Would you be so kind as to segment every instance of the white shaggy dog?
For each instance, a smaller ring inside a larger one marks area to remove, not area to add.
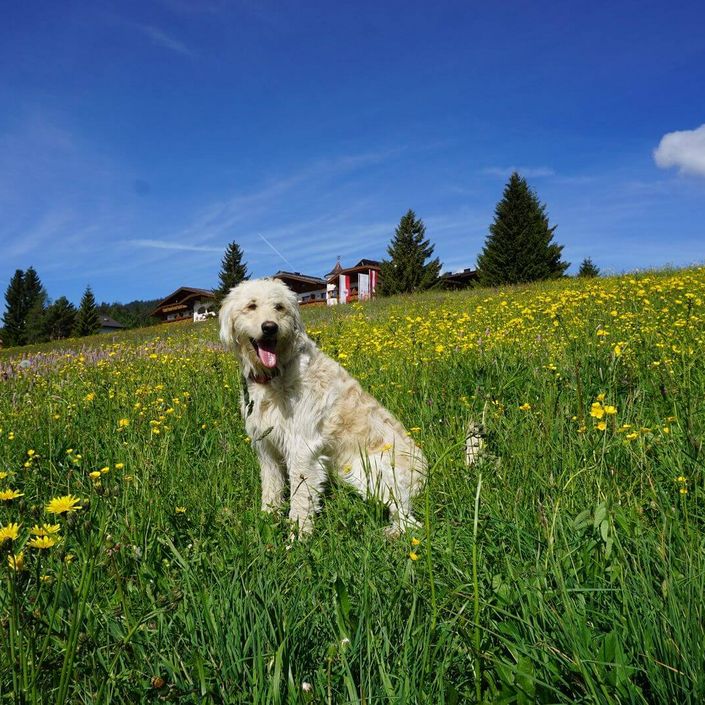
[[[376,497],[389,507],[391,524],[386,533],[393,536],[416,523],[409,504],[425,480],[426,460],[400,422],[363,389],[340,365],[322,352],[306,334],[301,319],[296,296],[281,280],[263,279],[244,282],[233,288],[223,302],[220,312],[220,334],[222,341],[237,352],[243,376],[241,407],[247,432],[257,453],[261,470],[262,510],[273,511],[282,505],[288,483],[290,502],[289,518],[298,525],[299,534],[310,533],[327,476],[333,473],[366,497]]]

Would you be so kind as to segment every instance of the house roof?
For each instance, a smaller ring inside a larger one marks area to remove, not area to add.
[[[317,291],[326,288],[326,280],[318,277],[303,274],[299,272],[293,272],[279,271],[271,278],[275,278],[285,283],[291,290],[297,294],[303,294]]]
[[[124,325],[116,321],[112,318],[106,315],[100,315],[100,322],[102,327],[109,328],[121,329],[126,327]]]
[[[352,267],[338,269],[327,275],[327,281],[334,283],[339,275],[352,274],[363,272],[373,269],[380,271],[380,262],[375,260],[367,259],[362,259],[357,264]]]
[[[325,285],[326,280],[316,276],[302,274],[298,272],[289,272],[280,270],[276,274],[272,275],[272,278],[276,278],[282,280],[292,280],[307,283]]]

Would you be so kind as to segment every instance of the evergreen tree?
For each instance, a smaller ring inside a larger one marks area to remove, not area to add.
[[[220,286],[214,291],[216,304],[219,305],[232,288],[242,281],[249,278],[246,266],[242,261],[243,253],[241,249],[237,243],[233,241],[227,247],[222,260],[221,270],[219,274]]]
[[[83,294],[77,315],[75,321],[73,334],[77,337],[87,336],[97,332],[100,328],[100,319],[94,296],[89,285]]]
[[[562,277],[569,264],[561,260],[562,246],[552,242],[555,226],[550,228],[545,206],[518,173],[514,172],[505,187],[502,200],[495,207],[495,216],[483,249],[477,260],[478,276],[481,285],[490,286],[527,282]]]
[[[48,297],[46,291],[33,267],[29,267],[24,274],[24,308],[26,312],[25,317],[25,343],[36,343],[45,341],[45,311]]]
[[[54,340],[66,338],[71,335],[75,325],[76,313],[76,308],[65,296],[61,296],[47,308],[45,320],[45,331],[47,339]]]
[[[584,277],[588,278],[595,277],[599,276],[600,271],[598,267],[592,262],[591,258],[585,258],[582,262],[578,274],[579,277]]]
[[[407,213],[402,217],[391,242],[387,249],[389,259],[381,261],[378,291],[383,295],[390,295],[400,293],[408,293],[427,289],[437,282],[441,266],[438,258],[427,261],[433,255],[434,247],[425,236],[425,226],[421,219],[417,219],[413,210],[409,209]]]
[[[26,314],[25,301],[24,272],[18,269],[12,278],[5,293],[6,309],[3,318],[3,346],[16,346],[25,344],[26,340],[25,325]]]

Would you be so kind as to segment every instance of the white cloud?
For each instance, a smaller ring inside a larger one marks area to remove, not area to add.
[[[705,177],[705,123],[699,127],[693,130],[676,131],[665,134],[653,154],[656,164],[661,168],[678,167],[681,173],[689,173]]]
[[[193,52],[182,42],[158,28],[153,26],[133,23],[133,26],[151,39],[153,43],[174,52],[189,56],[194,56]]]
[[[208,246],[183,244],[170,241],[157,240],[153,239],[129,239],[122,242],[128,245],[140,247],[159,249],[187,251],[200,252],[222,252],[225,247],[214,247]]]

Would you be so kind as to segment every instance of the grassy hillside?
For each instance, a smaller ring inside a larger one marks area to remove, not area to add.
[[[400,418],[424,449],[432,466],[427,487],[415,504],[424,529],[392,543],[384,538],[384,511],[338,485],[330,487],[312,539],[288,547],[286,520],[259,512],[258,467],[237,410],[239,379],[235,359],[220,350],[215,322],[162,326],[116,335],[0,352],[0,581],[0,702],[359,703],[702,703],[705,699],[705,526],[702,441],[705,436],[705,269],[696,269],[498,290],[438,293],[305,312],[310,335]],[[488,450],[478,465],[464,466],[464,431],[471,420],[484,423]]]

